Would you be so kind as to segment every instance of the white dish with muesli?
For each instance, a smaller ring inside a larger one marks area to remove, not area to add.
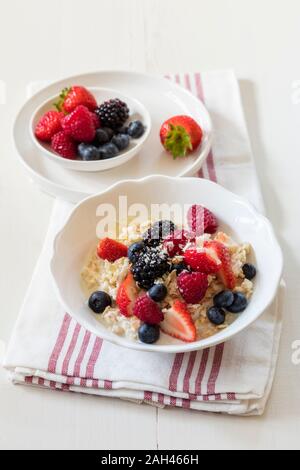
[[[227,340],[250,325],[273,300],[281,276],[282,266],[281,252],[269,222],[261,216],[245,201],[211,182],[192,178],[184,179],[153,176],[143,180],[122,182],[102,194],[86,199],[75,208],[65,226],[56,238],[51,268],[59,298],[67,311],[84,326],[97,335],[112,342],[126,347],[148,351],[181,352],[206,348]],[[176,202],[186,206],[184,220],[166,219],[133,221],[120,227],[116,237],[106,235],[95,237],[95,228],[98,222],[97,209],[100,203],[116,203],[120,194],[126,194],[130,203],[134,203],[137,196],[142,203],[150,205],[172,200],[176,183]],[[152,201],[148,200],[151,187],[156,187]],[[221,209],[217,201],[222,201]]]

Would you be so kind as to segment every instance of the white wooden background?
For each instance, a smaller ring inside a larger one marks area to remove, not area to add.
[[[292,87],[300,89],[300,0],[71,0],[0,0],[0,216],[1,295],[0,318],[0,358],[3,353],[43,243],[53,200],[30,184],[16,160],[11,138],[12,119],[25,98],[28,82],[57,79],[62,76],[99,69],[126,69],[158,73],[205,70],[233,67],[240,79],[243,101],[268,213],[279,233],[285,257],[288,292],[286,315],[278,370],[272,396],[265,416],[261,418],[238,418],[175,410],[158,410],[145,406],[140,407],[124,402],[43,391],[11,386],[0,368],[0,448],[56,448],[141,449],[288,448],[300,448],[299,427],[300,407],[299,403],[300,367],[292,364],[292,342],[300,338],[299,240],[300,160],[300,95]]]

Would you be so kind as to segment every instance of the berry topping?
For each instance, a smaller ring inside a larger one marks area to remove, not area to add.
[[[62,130],[61,122],[64,117],[63,113],[55,111],[49,111],[43,115],[36,126],[35,131],[35,136],[40,140],[46,142],[51,142],[52,137],[60,131]]]
[[[145,132],[145,128],[142,122],[137,120],[130,123],[127,132],[128,134],[131,138],[136,139],[140,138],[144,133]]]
[[[107,133],[105,129],[101,128],[98,128],[96,132],[96,136],[95,141],[96,139],[97,144],[102,145],[107,143],[110,141],[110,137],[108,133]]]
[[[173,264],[172,263],[171,270],[171,271],[175,270],[177,274],[178,275],[185,271],[189,272],[189,268],[188,267],[185,263],[186,262],[179,262],[181,263]]]
[[[193,273],[183,272],[178,276],[177,280],[177,284],[180,292],[184,300],[189,304],[196,304],[200,302],[204,297],[206,293],[208,286],[208,279],[206,274],[202,273]]]
[[[219,260],[212,256],[206,251],[187,250],[184,255],[184,259],[186,264],[190,266],[193,271],[201,272],[208,274],[215,274],[220,270],[221,264]]]
[[[77,146],[73,140],[63,131],[61,131],[54,135],[51,142],[51,147],[56,153],[65,158],[74,160],[77,156]]]
[[[142,343],[148,344],[152,344],[156,343],[159,339],[160,335],[160,329],[159,325],[142,324],[139,329],[138,331],[138,335],[139,339]]]
[[[78,147],[78,153],[81,159],[85,161],[92,161],[99,160],[100,158],[100,154],[98,148],[92,145],[81,143]]]
[[[221,292],[214,297],[214,306],[220,308],[224,308],[226,309],[232,305],[234,301],[234,296],[233,292],[232,292],[228,290]]]
[[[160,132],[160,136],[162,144],[166,150],[172,154],[175,160],[178,157],[184,157],[189,153],[197,149],[202,141],[203,135],[202,130],[195,120],[188,116],[175,116],[165,122],[162,126]]]
[[[188,242],[195,241],[195,239],[194,235],[184,230],[175,230],[174,232],[164,239],[164,245],[163,243],[164,248],[168,253],[170,257],[173,257],[177,255],[181,255],[183,252],[184,247],[185,247]]]
[[[234,294],[234,300],[232,304],[228,307],[227,308],[228,311],[235,314],[241,313],[246,309],[248,305],[248,301],[245,295],[239,292],[235,293]]]
[[[89,143],[93,141],[96,135],[95,126],[92,116],[89,110],[84,106],[80,105],[73,111],[62,120],[62,126],[65,133],[72,137],[75,141],[80,142]]]
[[[187,216],[189,228],[199,236],[203,235],[205,233],[213,234],[217,231],[218,227],[218,222],[216,218],[213,213],[206,208],[200,205],[193,205],[189,210]]]
[[[163,220],[157,222],[153,224],[143,236],[144,241],[147,245],[152,246],[158,246],[162,241],[164,239],[168,237],[172,234],[173,234],[176,229],[176,228],[175,224],[171,221],[167,220]]]
[[[158,305],[146,295],[142,296],[144,297],[139,297],[136,301],[133,311],[134,315],[139,318],[142,322],[153,325],[158,324],[164,319],[163,313]]]
[[[216,307],[211,307],[207,312],[207,316],[211,323],[218,326],[224,324],[226,318],[226,314],[225,311],[220,308]]]
[[[133,315],[133,309],[138,293],[137,287],[135,282],[131,273],[129,273],[126,278],[122,283],[119,288],[117,294],[116,302],[119,308],[121,314],[126,317],[129,317]]]
[[[160,325],[162,331],[167,334],[182,341],[187,342],[192,342],[196,340],[196,328],[186,304],[178,300],[175,300],[170,308],[166,311],[164,317],[164,321]]]
[[[129,116],[129,110],[127,104],[119,99],[112,99],[105,102],[99,106],[96,110],[96,114],[99,116],[102,126],[109,127],[113,129],[117,129],[124,125],[127,120]]]
[[[207,248],[208,250],[212,250],[220,261],[221,262],[221,266],[218,274],[226,288],[232,290],[236,287],[236,278],[234,274],[232,269],[231,256],[228,248],[223,244],[217,241],[206,241],[204,244],[204,248]]]
[[[128,135],[119,133],[120,134],[117,134],[113,137],[111,142],[117,147],[119,151],[122,151],[128,148],[130,143],[130,139]]]
[[[97,291],[92,294],[89,299],[88,304],[90,308],[94,313],[98,314],[102,314],[105,310],[107,307],[112,305],[112,300],[110,296],[106,293],[101,291]]]
[[[112,143],[111,142],[106,144],[105,144],[100,147],[99,148],[100,155],[101,159],[109,159],[117,156],[117,155],[119,151],[117,147]]]
[[[94,97],[89,90],[84,87],[80,86],[74,86],[70,88],[65,88],[61,93],[58,101],[55,105],[58,111],[62,111],[67,114],[75,110],[78,106],[82,105],[89,109],[90,111],[94,111],[97,107],[97,103]]]
[[[128,257],[130,262],[133,263],[137,262],[139,257],[139,255],[145,248],[145,247],[144,243],[140,242],[138,242],[131,245],[128,250]]]
[[[170,270],[170,266],[168,262],[168,257],[166,253],[162,252],[159,248],[146,246],[143,251],[140,252],[138,259],[132,266],[132,272],[135,280],[138,284],[141,289],[149,290],[153,286],[156,280],[160,278]]]
[[[128,249],[126,246],[119,242],[115,240],[109,238],[105,238],[101,240],[100,241],[97,249],[97,253],[99,257],[100,258],[106,260],[110,262],[114,262],[119,259],[123,257],[127,257]]]
[[[253,265],[248,263],[244,265],[242,269],[246,279],[251,280],[255,278],[257,273],[256,267]]]
[[[163,284],[155,284],[148,292],[149,297],[154,301],[156,302],[160,302],[164,300],[167,295],[168,292],[166,286]]]

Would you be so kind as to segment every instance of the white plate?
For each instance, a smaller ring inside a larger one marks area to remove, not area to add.
[[[269,221],[261,215],[244,199],[207,180],[196,178],[171,178],[159,176],[152,176],[141,180],[122,181],[102,193],[91,197],[80,203],[72,212],[54,243],[54,252],[51,263],[51,269],[57,295],[65,310],[87,329],[97,335],[116,344],[133,349],[170,353],[191,351],[210,347],[228,340],[248,327],[262,314],[274,299],[282,273],[283,261],[281,251]],[[177,204],[188,207],[193,204],[202,204],[212,210],[219,219],[220,226],[236,240],[240,242],[249,242],[253,247],[258,274],[255,280],[254,293],[247,308],[228,328],[209,338],[191,343],[184,343],[173,339],[167,335],[162,335],[159,343],[152,345],[141,344],[113,334],[104,325],[97,321],[85,303],[85,299],[80,284],[80,273],[86,260],[87,255],[96,243],[96,227],[100,220],[97,216],[97,209],[100,204],[112,204],[117,209],[120,195],[128,195],[128,208],[131,204],[142,203],[149,209],[151,204]]]
[[[48,86],[36,94],[26,102],[16,119],[14,127],[14,141],[21,162],[32,180],[43,190],[55,196],[63,198],[73,202],[77,202],[88,196],[102,191],[119,181],[130,178],[139,178],[154,174],[176,176],[193,176],[201,167],[210,150],[212,141],[212,127],[210,117],[205,107],[198,99],[185,89],[165,79],[132,72],[103,71],[67,78]],[[152,121],[151,133],[141,152],[136,158],[120,167],[100,173],[79,173],[62,168],[42,156],[32,142],[29,132],[29,123],[34,110],[43,102],[55,95],[60,90],[73,84],[94,87],[113,88],[125,95],[131,96],[143,103],[150,113]],[[204,139],[200,148],[193,154],[185,158],[175,160],[169,155],[164,152],[159,139],[159,129],[165,119],[177,114],[187,114],[193,117],[202,127],[204,131]]]

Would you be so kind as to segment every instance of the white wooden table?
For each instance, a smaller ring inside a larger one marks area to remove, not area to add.
[[[271,0],[126,0],[53,0],[48,2],[37,0],[1,0],[0,31],[0,146],[1,150],[0,195],[1,226],[0,231],[1,260],[0,357],[8,340],[42,246],[53,201],[49,196],[41,193],[27,180],[17,162],[11,139],[11,129],[14,116],[26,96],[26,87],[32,81],[56,79],[66,75],[100,69],[127,69],[158,73],[188,71],[234,67],[239,77],[248,125],[268,213],[278,232],[285,255],[285,277],[288,287],[285,321],[278,369],[273,392],[266,414],[261,418],[238,418],[176,410],[161,410],[120,401],[14,387],[7,382],[4,371],[0,369],[0,448],[170,449],[251,448],[300,448],[299,428],[300,406],[300,367],[292,364],[292,342],[300,338],[299,240],[300,160],[300,90],[300,31],[299,26],[300,0],[275,1]]]

